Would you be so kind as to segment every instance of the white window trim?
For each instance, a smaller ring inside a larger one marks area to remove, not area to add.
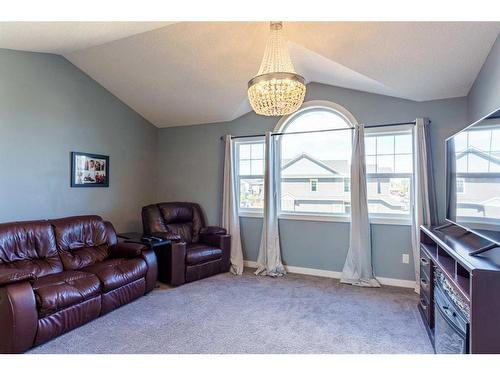
[[[250,137],[242,139],[238,140],[235,140],[234,147],[235,172],[235,176],[237,183],[237,204],[239,216],[246,215],[255,215],[252,217],[262,217],[262,209],[254,208],[240,208],[240,180],[243,178],[247,178],[264,179],[264,175],[252,175],[246,176],[244,175],[240,176],[239,171],[239,156],[238,152],[240,144],[247,144],[264,143],[264,139],[261,137]]]
[[[304,214],[282,213],[278,216],[280,220],[302,221],[323,222],[329,222],[350,223],[350,216],[344,215],[311,214]],[[412,219],[405,216],[403,217],[387,217],[370,215],[369,219],[371,224],[380,225],[387,225],[410,226],[412,225]],[[239,218],[256,218],[263,219],[263,213],[258,211],[239,211]]]
[[[282,132],[284,128],[289,121],[303,112],[316,108],[321,109],[327,108],[332,110],[338,114],[346,120],[353,127],[358,126],[358,122],[354,116],[344,107],[336,103],[328,101],[320,100],[313,100],[304,103],[299,110],[289,115],[282,117],[278,122],[274,129],[274,132]]]
[[[358,126],[358,122],[354,116],[344,107],[336,103],[322,100],[313,100],[304,103],[299,110],[291,114],[281,118],[274,129],[274,132],[283,132],[292,119],[299,116],[304,112],[314,109],[330,109],[345,120],[352,128]],[[315,213],[282,211],[281,206],[281,180],[278,184],[278,209],[280,219],[291,220],[298,220],[324,222],[350,222],[350,218],[348,215],[321,213]],[[277,155],[277,160],[281,160],[281,155]],[[280,153],[280,148],[277,146],[277,152]],[[319,188],[319,180],[317,186]]]

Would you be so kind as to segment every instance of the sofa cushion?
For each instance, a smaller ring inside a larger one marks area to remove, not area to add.
[[[94,274],[99,278],[102,285],[103,292],[105,293],[125,285],[141,278],[145,277],[147,270],[147,266],[144,260],[138,258],[132,259],[116,258],[118,259],[109,259],[85,268],[82,270]]]
[[[80,216],[51,220],[50,221],[54,228],[57,246],[64,268],[68,270],[78,270],[103,260],[107,258],[107,248],[111,240],[109,238],[109,231],[101,217],[93,215],[87,216]]]
[[[205,244],[195,243],[197,244],[188,244],[186,247],[186,265],[194,265],[214,260],[220,259],[222,256],[222,250]]]
[[[60,251],[60,257],[64,265],[64,269],[71,270],[79,270],[91,265],[102,261],[108,258],[108,247],[105,243],[104,245],[89,247],[84,247],[77,249],[69,251],[65,250]]]
[[[33,273],[36,277],[41,277],[57,273],[63,271],[63,268],[61,260],[58,255],[54,257],[50,257],[39,259],[31,259],[21,260],[9,263],[0,264],[0,269],[11,269],[29,272]]]
[[[52,227],[48,221],[26,221],[0,224],[0,269],[16,269],[34,273],[37,277],[41,277],[62,271],[63,267],[61,260],[57,252],[55,237]]]
[[[43,317],[77,304],[99,295],[100,291],[100,281],[94,274],[75,271],[63,271],[59,273],[42,277],[36,280],[33,284],[33,288],[35,295],[39,317]]]

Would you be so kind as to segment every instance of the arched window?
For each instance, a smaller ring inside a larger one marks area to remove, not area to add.
[[[278,161],[280,159],[280,196],[281,212],[285,213],[349,215],[350,206],[350,166],[352,135],[352,129],[357,123],[354,117],[344,108],[334,103],[319,101],[307,102],[298,112],[281,119],[274,132],[286,133],[277,138]],[[335,129],[335,131],[323,131]]]

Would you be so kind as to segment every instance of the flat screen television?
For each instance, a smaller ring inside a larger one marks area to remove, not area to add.
[[[447,160],[446,166],[447,180],[447,220],[497,244],[500,245],[500,110],[489,117],[470,126],[446,140]]]

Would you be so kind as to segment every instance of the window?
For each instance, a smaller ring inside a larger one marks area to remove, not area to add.
[[[480,173],[500,173],[500,125],[494,123],[490,125],[479,127],[473,127],[458,134],[454,139],[456,158],[456,163],[457,173],[467,174]]]
[[[411,191],[413,171],[413,137],[411,129],[394,132],[376,132],[370,133],[368,129],[365,138],[365,144],[368,202],[370,215],[376,217],[398,217],[402,216],[409,217],[411,206]]]
[[[349,178],[352,135],[351,124],[342,113],[334,109],[326,107],[313,107],[304,109],[286,118],[278,130],[286,134],[276,138],[277,148],[279,154],[280,170],[280,208],[282,214],[319,215],[349,215],[350,197],[349,191],[345,192],[345,179]],[[340,129],[332,132],[304,133],[298,134],[293,133],[330,129]]]
[[[318,179],[311,179],[310,182],[310,191],[312,192],[316,192],[318,188]]]
[[[252,141],[239,141],[235,143],[235,148],[237,164],[237,181],[239,189],[239,203],[240,211],[245,211],[249,212],[262,210],[263,206],[264,192],[263,188],[264,182],[264,140],[254,140]]]
[[[341,221],[348,220],[351,208],[350,195],[351,188],[350,169],[351,160],[352,128],[356,121],[345,109],[332,103],[307,106],[307,102],[303,109],[281,120],[275,130],[283,134],[272,138],[276,143],[276,162],[279,166],[279,176],[278,187],[280,215],[296,215],[314,218],[323,217],[339,217]],[[366,129],[365,144],[369,212],[371,218],[390,219],[410,219],[412,200],[413,166],[413,133],[411,127],[397,127],[390,131],[378,129]],[[264,193],[263,186],[264,176],[264,139],[246,139],[236,142],[235,150],[238,169],[237,173],[239,196],[240,213],[262,213]],[[313,132],[333,129],[327,132]]]
[[[343,180],[344,186],[344,192],[346,193],[350,192],[350,178],[344,178],[344,182]]]
[[[483,217],[500,217],[500,199],[499,195],[500,173],[500,122],[498,118],[485,120],[463,131],[453,138],[455,149],[456,177],[457,205],[457,217],[464,221],[487,224]]]
[[[466,193],[465,192],[465,179],[463,178],[457,178],[456,181],[456,189],[457,193],[462,194]]]

